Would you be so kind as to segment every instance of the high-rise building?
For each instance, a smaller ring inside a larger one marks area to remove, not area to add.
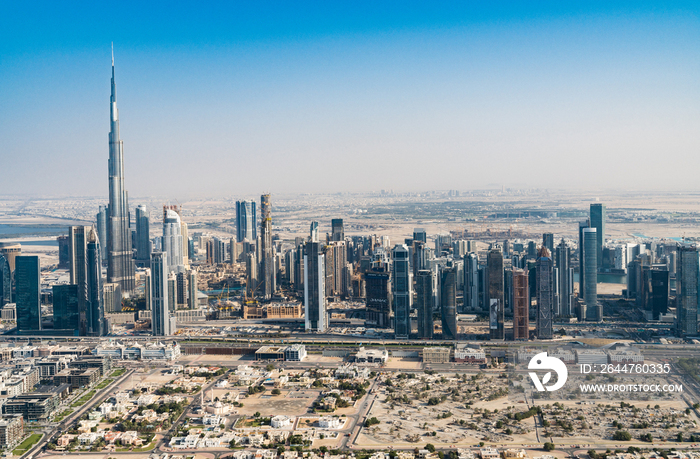
[[[12,242],[0,242],[0,255],[3,255],[6,259],[9,265],[11,274],[15,271],[16,267],[15,261],[16,257],[21,255],[21,244]]]
[[[242,243],[244,240],[253,241],[257,241],[257,229],[256,206],[256,202],[251,200],[252,201],[236,201],[236,220],[237,240]]]
[[[182,244],[183,264],[185,268],[189,268],[189,243],[188,226],[186,222],[182,221],[182,214],[181,217],[181,228]]]
[[[9,263],[7,259],[4,255],[0,254],[0,308],[7,304],[12,302],[12,275]]]
[[[109,159],[109,202],[107,224],[107,255],[108,261],[107,278],[109,283],[120,283],[122,292],[128,295],[132,293],[135,287],[135,270],[132,251],[128,196],[124,184],[124,169],[123,142],[120,138],[116,88],[114,72],[114,60],[112,56],[112,70],[110,108]]]
[[[251,298],[257,292],[259,280],[258,274],[259,268],[257,257],[255,252],[251,252],[246,255],[246,279],[247,295]]]
[[[96,227],[98,235],[98,239],[100,240],[102,253],[101,256],[103,261],[106,261],[108,258],[108,239],[107,234],[108,208],[105,206],[99,206],[99,210],[96,216]]]
[[[416,303],[418,318],[418,338],[430,340],[433,338],[433,272],[430,270],[419,270],[416,279]]]
[[[40,284],[41,280],[40,269],[40,262],[38,256],[18,256],[14,259],[15,263],[16,309],[16,318],[19,333],[28,334],[41,330],[41,293]]]
[[[605,204],[596,203],[590,204],[590,226],[596,229],[596,251],[597,269],[601,268],[603,260],[603,248],[605,241],[606,208]]]
[[[122,298],[119,284],[115,283],[103,283],[103,299],[104,309],[105,313],[110,313],[121,312],[121,305]],[[148,281],[146,284],[146,291],[148,288]],[[147,294],[145,298],[148,298]]]
[[[192,269],[189,273],[188,292],[188,304],[190,309],[193,309],[197,308],[198,299],[197,298],[198,293],[197,278],[197,271]]]
[[[556,264],[558,273],[559,293],[559,307],[555,314],[564,317],[568,317],[572,315],[573,311],[573,303],[574,299],[573,294],[574,289],[573,272],[573,268],[571,265],[571,250],[562,239],[556,250]]]
[[[92,227],[87,235],[86,260],[87,300],[86,320],[87,326],[87,336],[93,336],[97,337],[105,335],[107,331],[104,314],[103,287],[101,272],[102,261],[101,260],[101,246],[99,242],[97,232]]]
[[[180,217],[176,211],[171,208],[164,208],[163,232],[161,250],[167,253],[167,260],[169,264],[167,267],[167,272],[180,272],[184,270],[184,262],[182,250],[183,246],[181,231],[181,222]]]
[[[427,234],[424,228],[415,228],[413,232],[413,238],[414,242],[420,242],[427,243]]]
[[[478,258],[476,254],[472,252],[466,254],[464,257],[464,277],[463,312],[479,310],[479,273]]]
[[[70,253],[69,238],[63,235],[57,237],[59,259],[58,266],[59,269],[68,269],[70,265]]]
[[[58,334],[65,334],[73,336],[79,336],[80,323],[79,304],[79,292],[78,285],[72,284],[52,285],[53,301],[53,316],[54,332]]]
[[[697,326],[698,304],[698,282],[699,264],[697,246],[685,244],[679,244],[677,248],[676,282],[677,300],[677,310],[678,332],[680,336],[692,336],[697,334],[698,330]]]
[[[344,241],[345,236],[344,235],[344,230],[343,219],[332,219],[332,226],[331,241]]]
[[[440,287],[441,291],[440,298],[440,309],[442,321],[442,337],[446,340],[456,340],[458,336],[456,308],[456,292],[457,276],[455,267],[445,267],[440,274]]]
[[[536,333],[538,339],[552,339],[553,335],[553,323],[554,293],[555,289],[553,271],[553,261],[547,248],[548,247],[542,246],[539,251],[536,263],[536,289],[537,310]]]
[[[514,267],[512,271],[513,289],[513,340],[529,340],[529,306],[530,302],[529,287],[528,271]]]
[[[584,261],[584,229],[591,227],[590,223],[590,219],[583,222],[579,222],[579,238],[578,242],[579,256],[579,289],[578,294],[579,298],[584,298],[584,288],[586,272],[582,269]]]
[[[306,248],[304,256],[304,295],[305,317],[305,330],[310,331],[325,332],[328,325],[328,319],[326,309],[325,276],[324,255],[322,252],[320,243],[311,241],[306,244]]]
[[[543,233],[543,246],[547,248],[550,254],[554,254],[554,237],[553,233]]]
[[[397,244],[392,251],[393,267],[393,279],[392,283],[393,305],[395,320],[394,326],[396,339],[408,339],[411,331],[410,313],[412,308],[413,294],[412,290],[413,278],[409,261],[409,251],[407,246]]]
[[[176,279],[176,309],[183,309],[187,308],[189,294],[188,296],[188,287],[189,277],[186,272],[182,272],[177,274]]]
[[[651,311],[653,320],[659,320],[661,314],[666,314],[668,311],[668,307],[670,291],[670,279],[669,270],[660,267],[657,269],[652,269],[651,274],[651,286],[652,290],[651,295]]]
[[[375,328],[386,329],[391,328],[392,288],[391,277],[388,264],[375,263],[370,269],[363,274],[365,287],[365,297],[366,301],[365,316],[365,326],[369,328]]]
[[[583,320],[591,320],[600,321],[603,319],[602,312],[602,305],[598,305],[597,296],[597,232],[596,228],[582,228],[583,238],[583,256],[580,268],[580,272],[584,273],[584,277],[585,281],[582,285],[583,290],[584,310],[581,314]]]
[[[150,271],[150,303],[152,327],[152,332],[153,336],[167,336],[172,335],[175,330],[171,329],[172,322],[169,308],[168,287],[168,267],[167,254],[164,252],[152,252],[151,256]]]
[[[489,323],[490,339],[505,339],[504,324],[504,269],[502,252],[497,247],[490,250],[487,256],[488,299],[489,315]]]
[[[150,215],[145,205],[139,205],[136,209],[135,214],[136,220],[135,224],[136,228],[136,264],[143,267],[150,265],[151,242],[150,239]]]
[[[326,296],[343,296],[347,295],[348,287],[344,273],[347,263],[347,249],[345,241],[332,241],[324,247],[326,276]]]
[[[272,230],[271,205],[270,194],[261,195],[261,267],[260,271],[261,277],[260,281],[262,282],[260,289],[260,294],[266,299],[271,298],[275,291],[275,279],[274,254],[274,247],[272,241]]]
[[[318,226],[319,226],[318,222],[314,221],[312,221],[310,225],[310,239],[308,239],[312,242],[319,242],[319,231]]]

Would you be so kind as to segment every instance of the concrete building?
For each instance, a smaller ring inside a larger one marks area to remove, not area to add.
[[[422,352],[423,358],[424,363],[435,364],[450,363],[450,356],[451,352],[450,348],[444,347],[425,347]]]
[[[150,266],[150,308],[152,316],[152,334],[155,336],[168,336],[173,334],[175,330],[172,327],[175,321],[169,308],[168,274],[167,269],[168,265],[166,252],[152,252]]]
[[[456,306],[457,276],[455,267],[444,267],[440,273],[440,309],[442,321],[442,338],[446,340],[454,340],[458,339]]]
[[[24,421],[21,414],[16,414],[12,415],[4,415],[0,417],[0,448],[7,450],[10,450],[21,441],[24,436]]]
[[[504,326],[504,277],[503,254],[499,249],[495,248],[489,251],[487,258],[487,262],[489,313],[489,325],[490,339],[505,339]]]
[[[513,340],[529,340],[529,305],[530,301],[529,288],[528,271],[516,268],[513,268],[513,272],[512,276],[513,282]]]
[[[547,248],[543,246],[539,251],[536,263],[536,289],[537,311],[536,334],[539,339],[552,339],[553,335],[553,328],[554,292],[555,288],[553,272],[553,261]]]
[[[325,278],[325,262],[324,255],[321,251],[321,247],[319,242],[310,241],[306,243],[306,250],[304,256],[304,296],[305,318],[305,330],[309,331],[324,332],[328,325],[328,319],[326,309]]]

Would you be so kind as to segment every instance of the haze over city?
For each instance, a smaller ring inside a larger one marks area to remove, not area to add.
[[[0,162],[13,170],[0,185],[0,194],[74,196],[103,194],[107,157],[105,139],[110,125],[103,109],[109,96],[110,46],[113,41],[128,186],[131,196],[221,196],[264,191],[276,193],[479,188],[621,189],[697,190],[700,108],[700,25],[697,2],[616,2],[542,3],[537,5],[454,2],[435,6],[413,2],[206,4],[62,4],[45,2],[39,7],[24,3],[0,4],[0,82]]]

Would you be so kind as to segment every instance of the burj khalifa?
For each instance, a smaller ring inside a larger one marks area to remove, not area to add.
[[[122,293],[129,295],[135,290],[135,268],[132,255],[130,221],[128,201],[128,195],[125,189],[124,182],[123,142],[120,138],[115,79],[114,74],[114,57],[112,52],[112,69],[110,109],[109,158],[108,164],[109,172],[109,201],[107,225],[108,264],[107,277],[109,283],[119,283]]]

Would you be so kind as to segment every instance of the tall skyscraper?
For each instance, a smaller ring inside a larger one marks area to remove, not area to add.
[[[305,317],[305,330],[310,331],[325,332],[328,325],[326,307],[324,256],[321,249],[320,243],[311,241],[306,244],[306,250],[304,256],[304,295]]]
[[[169,302],[168,293],[168,267],[167,254],[164,252],[152,252],[151,256],[150,271],[150,302],[152,326],[152,332],[153,336],[169,336],[175,331],[171,329],[171,313],[168,306]]]
[[[503,257],[502,252],[496,248],[489,251],[487,258],[487,262],[489,322],[490,339],[505,339],[504,326],[504,272]]]
[[[590,226],[596,229],[596,238],[597,236],[596,245],[597,269],[601,268],[603,261],[603,248],[605,241],[606,208],[605,204],[596,203],[590,204]]]
[[[21,255],[21,244],[13,242],[0,242],[0,255],[4,256],[9,264],[11,274],[15,271],[16,267],[15,261],[16,257]]]
[[[553,233],[543,233],[543,246],[547,248],[548,249],[550,254],[554,254],[554,237]]]
[[[471,311],[472,312],[479,309],[479,273],[478,258],[476,254],[472,252],[466,254],[464,257],[464,275],[463,312]]]
[[[145,205],[138,205],[135,212],[136,222],[136,263],[142,267],[150,266],[151,243],[150,238],[150,215]]]
[[[513,340],[529,340],[529,305],[530,303],[528,271],[514,267],[512,271],[513,287]]]
[[[375,328],[386,329],[391,327],[392,293],[392,288],[391,277],[388,264],[380,263],[374,263],[370,269],[364,273],[366,307],[365,310],[365,326],[369,328]]]
[[[108,263],[107,278],[109,283],[119,283],[124,294],[131,294],[135,287],[135,270],[132,252],[128,197],[124,184],[124,169],[123,142],[120,138],[116,88],[114,72],[114,59],[112,56],[112,69],[110,109],[109,158],[108,166],[109,172],[109,202],[107,224]]]
[[[598,305],[597,296],[597,232],[596,228],[583,228],[583,254],[582,265],[579,271],[584,273],[583,294],[585,309],[581,314],[583,320],[590,320],[601,321],[603,317],[602,314],[602,305]]]
[[[313,242],[319,242],[319,235],[318,222],[314,221],[310,223],[310,241]]]
[[[236,218],[237,240],[238,242],[242,242],[247,239],[249,241],[257,241],[257,230],[256,205],[255,201],[236,201]]]
[[[69,238],[63,235],[57,237],[59,259],[58,266],[59,269],[68,269],[70,265],[70,253]]]
[[[590,219],[583,222],[579,222],[579,242],[578,246],[579,252],[579,290],[578,294],[579,298],[584,298],[584,288],[586,272],[583,270],[584,256],[584,229],[591,227],[590,223]]]
[[[79,292],[78,285],[72,284],[67,285],[55,285],[52,287],[53,297],[53,314],[54,332],[58,334],[64,334],[75,336],[79,336],[80,323],[79,304]]]
[[[424,228],[414,228],[413,235],[413,240],[419,242],[427,243],[427,234]]]
[[[12,284],[12,275],[9,263],[7,259],[4,255],[0,254],[0,308],[7,304],[12,302],[12,290],[11,292]]]
[[[457,276],[455,267],[445,267],[440,274],[440,287],[441,291],[440,298],[440,309],[442,321],[442,337],[446,340],[456,340],[458,336],[456,310],[456,292]]]
[[[101,257],[104,262],[108,259],[108,242],[107,232],[108,210],[106,206],[99,206],[99,210],[96,216],[96,227],[98,234],[98,238],[101,243],[101,248],[102,252]]]
[[[185,268],[189,268],[189,245],[188,226],[186,222],[182,221],[182,216],[180,213],[181,219],[181,228],[182,244],[183,264]]]
[[[183,245],[181,231],[181,222],[180,217],[176,211],[171,208],[164,208],[163,232],[162,241],[162,251],[166,252],[168,261],[167,272],[182,272],[184,269],[184,263],[182,251]]]
[[[260,290],[261,295],[266,299],[270,299],[275,291],[274,247],[272,243],[272,230],[271,207],[270,194],[261,195],[261,250],[262,254],[261,259],[261,280],[262,284]]]
[[[344,230],[343,219],[332,219],[332,228],[331,241],[343,241],[345,237],[344,234]]]
[[[40,269],[40,262],[38,256],[16,256],[15,261],[16,310],[17,325],[19,333],[26,334],[41,330],[41,305],[40,284],[41,280]]]
[[[544,245],[539,251],[536,263],[536,289],[537,311],[536,332],[538,339],[551,339],[553,336],[553,318],[554,292],[553,261],[547,248]]]
[[[418,316],[418,337],[422,339],[432,340],[433,336],[433,274],[431,270],[419,270],[416,279],[416,304]]]
[[[197,294],[198,296],[197,275],[197,271],[193,269],[189,272],[188,293],[188,304],[190,309],[196,309],[198,304]]]
[[[697,246],[685,244],[679,244],[677,248],[676,282],[677,298],[677,315],[678,331],[680,336],[696,335],[698,331],[697,325],[698,305],[698,280],[699,264]]]
[[[574,285],[573,278],[573,268],[571,265],[571,250],[562,239],[556,250],[556,264],[558,272],[559,292],[559,310],[554,313],[564,317],[568,317],[572,315],[573,311],[573,289]]]
[[[87,308],[86,312],[87,324],[87,336],[93,336],[97,337],[105,335],[107,331],[104,314],[104,298],[103,285],[101,273],[101,247],[97,233],[94,228],[90,228],[86,238],[87,242],[86,251]]]
[[[407,246],[397,244],[392,251],[393,267],[393,305],[395,320],[395,339],[408,339],[411,331],[410,310],[411,312],[413,298],[412,285],[412,274],[409,261],[409,251]]]

